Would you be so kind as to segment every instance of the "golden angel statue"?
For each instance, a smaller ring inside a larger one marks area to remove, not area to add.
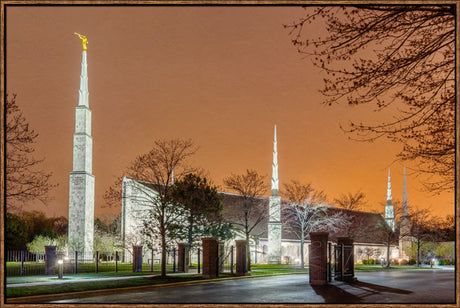
[[[82,40],[83,50],[84,51],[88,50],[87,49],[88,40],[87,40],[86,36],[82,35],[78,33],[74,32],[74,34],[78,35],[81,40]]]

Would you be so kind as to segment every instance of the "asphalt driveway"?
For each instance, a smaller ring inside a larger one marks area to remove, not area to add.
[[[308,282],[308,275],[292,275],[265,277],[215,282],[177,287],[155,288],[148,290],[129,292],[120,291],[119,293],[54,301],[48,303],[69,303],[73,304],[90,303],[228,303],[433,303],[455,303],[455,272],[442,270],[411,270],[405,271],[359,272],[356,276],[359,280],[354,283],[333,282],[326,286],[311,286]]]

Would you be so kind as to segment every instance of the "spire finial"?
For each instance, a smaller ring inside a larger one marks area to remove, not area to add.
[[[88,41],[86,37],[87,36],[82,35],[78,33],[74,32],[74,34],[78,35],[81,40],[82,40],[83,50],[85,52],[87,51],[87,47]]]
[[[279,187],[278,171],[277,154],[277,144],[276,129],[276,125],[275,123],[274,130],[274,146],[273,157],[272,172],[271,187],[273,197],[278,195]]]

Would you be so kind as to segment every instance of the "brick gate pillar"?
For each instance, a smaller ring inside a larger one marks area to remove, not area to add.
[[[188,243],[178,243],[178,272],[182,272],[186,273],[188,272],[189,264],[189,247]]]
[[[203,258],[203,268],[202,266],[203,274],[203,278],[216,278],[218,275],[218,243],[217,239],[213,238],[202,238]]]
[[[142,246],[133,246],[133,272],[142,272]]]
[[[248,242],[245,240],[235,240],[236,250],[236,271],[235,275],[242,276],[246,274],[248,270],[247,269],[248,258],[247,254],[248,250]]]
[[[56,273],[55,269],[56,269],[57,258],[56,253],[56,246],[45,246],[45,275],[55,275]]]
[[[311,285],[323,285],[327,284],[327,252],[328,232],[310,232],[310,238],[311,242],[309,254],[309,279]]]

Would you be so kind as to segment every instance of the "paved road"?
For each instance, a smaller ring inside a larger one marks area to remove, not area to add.
[[[49,303],[455,303],[455,273],[451,271],[433,270],[414,270],[412,271],[371,272],[361,272],[357,274],[358,282],[352,283],[333,282],[328,286],[313,287],[309,284],[307,275],[290,275],[247,279],[216,282],[179,287],[174,287],[96,296],[55,301]]]

